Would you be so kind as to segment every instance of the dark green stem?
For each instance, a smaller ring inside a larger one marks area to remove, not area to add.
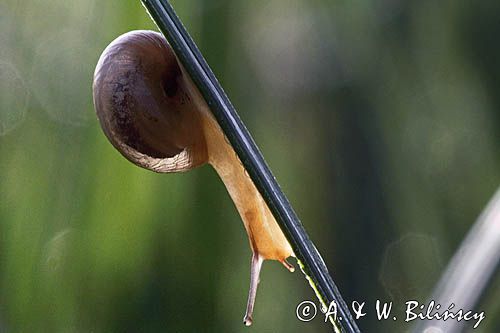
[[[170,43],[178,58],[197,86],[221,127],[277,221],[291,245],[298,259],[303,265],[304,273],[309,277],[323,303],[337,302],[338,318],[343,318],[335,323],[336,328],[340,327],[343,332],[360,332],[349,310],[338,289],[333,281],[323,260],[305,231],[300,221],[267,165],[263,157],[242,121],[195,44],[185,29],[167,0],[141,0],[144,4],[154,21]]]

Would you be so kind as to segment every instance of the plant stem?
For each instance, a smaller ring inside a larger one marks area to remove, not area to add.
[[[215,117],[271,211],[293,249],[297,258],[303,265],[303,272],[308,276],[322,303],[336,302],[339,320],[334,325],[343,332],[360,332],[358,327],[339,291],[332,279],[325,264],[319,253],[307,234],[285,195],[281,190],[254,141],[200,52],[167,0],[141,0],[147,9],[154,21],[170,43],[178,58],[200,91]]]
[[[469,231],[447,266],[430,299],[445,308],[451,304],[455,304],[455,309],[471,310],[478,302],[490,283],[494,281],[493,277],[500,265],[500,187]],[[430,321],[422,321],[414,328],[413,332],[423,332],[433,330],[433,332],[461,332],[466,321],[448,320],[434,320]]]

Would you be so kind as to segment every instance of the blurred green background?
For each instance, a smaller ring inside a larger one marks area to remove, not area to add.
[[[426,299],[456,248],[500,183],[500,1],[487,1],[310,1],[176,0],[173,5],[232,100],[322,255],[347,301],[394,301],[399,312],[407,299]],[[158,175],[127,163],[104,137],[93,111],[91,89],[93,70],[103,48],[117,36],[132,29],[156,29],[138,1],[55,0],[37,1],[0,0],[0,332],[328,332],[332,329],[319,317],[307,324],[295,318],[295,305],[315,296],[300,272],[291,275],[276,262],[264,263],[253,326],[246,329],[242,323],[249,282],[250,250],[241,220],[216,173],[206,166],[184,174]],[[500,283],[497,275],[478,307],[487,317],[476,332],[500,331]],[[358,322],[364,332],[406,332],[412,327],[402,321],[378,322],[372,310]]]

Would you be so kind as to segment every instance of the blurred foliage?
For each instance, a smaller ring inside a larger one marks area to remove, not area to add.
[[[425,299],[457,246],[500,182],[500,86],[499,1],[305,1],[171,1],[244,120],[324,258],[347,301],[395,301],[400,311],[406,299]],[[208,166],[179,175],[159,175],[135,167],[116,152],[103,135],[93,111],[91,89],[93,69],[104,47],[120,34],[133,29],[156,29],[138,1],[55,0],[35,1],[0,0],[0,332],[330,332],[320,317],[307,324],[295,319],[296,304],[315,297],[300,273],[289,274],[276,262],[265,262],[257,300],[254,326],[248,330],[242,324],[249,279],[250,248],[241,221],[221,182]],[[497,277],[478,308],[487,312],[478,332],[500,331],[500,285]],[[365,332],[403,332],[411,327],[403,321],[377,322],[373,310],[358,323]]]

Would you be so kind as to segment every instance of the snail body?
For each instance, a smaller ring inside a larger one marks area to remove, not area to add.
[[[279,261],[292,272],[293,268],[285,259],[293,255],[293,251],[265,202],[218,124],[200,93],[176,58],[174,53],[162,35],[152,31],[131,31],[117,38],[106,48],[100,58],[95,71],[93,87],[95,109],[104,133],[116,149],[132,163],[155,172],[166,173],[187,171],[203,164],[210,164],[216,171],[224,183],[243,221],[252,252],[250,289],[244,323],[250,326],[262,261],[266,259]]]

